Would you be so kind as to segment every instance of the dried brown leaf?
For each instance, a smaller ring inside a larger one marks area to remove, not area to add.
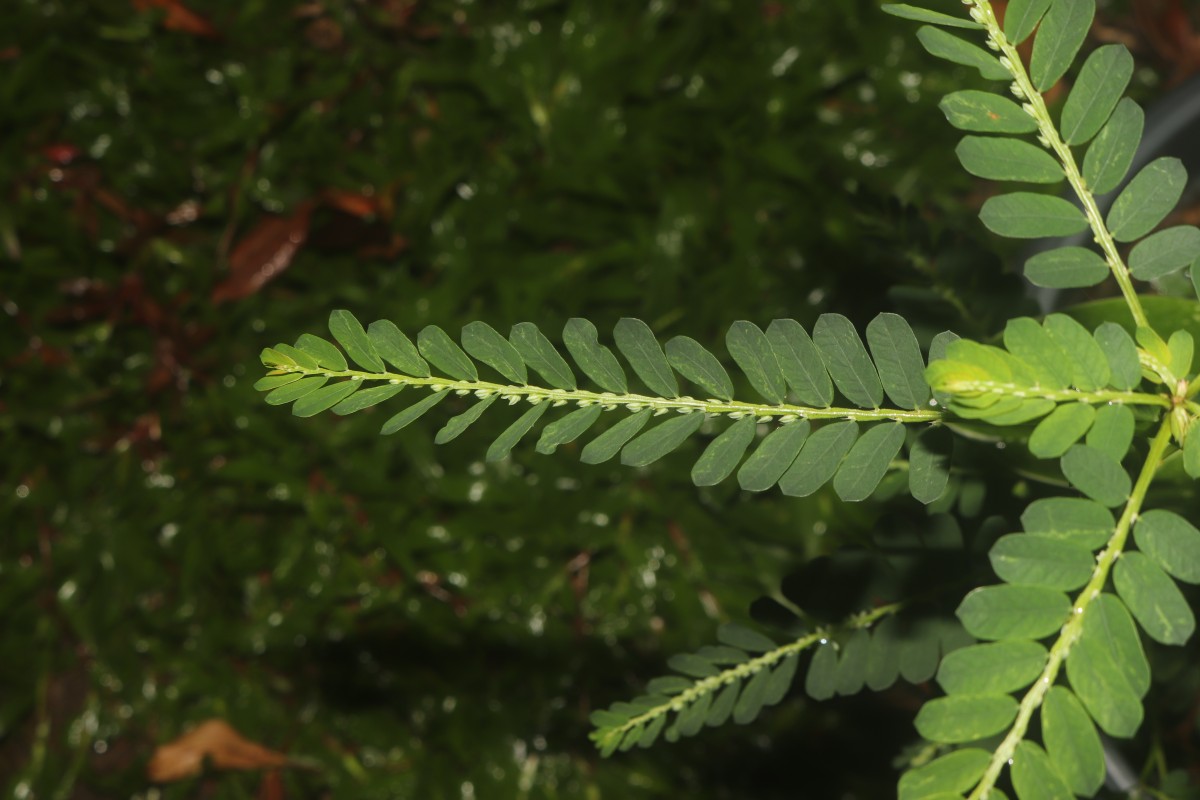
[[[263,220],[234,246],[230,259],[229,276],[214,288],[210,299],[215,303],[244,298],[259,291],[264,285],[288,268],[308,237],[310,220],[313,204],[305,201],[291,215],[270,217]]]
[[[200,774],[207,760],[217,770],[250,770],[286,766],[287,756],[247,739],[224,720],[211,718],[171,742],[158,746],[147,768],[147,776],[153,782],[168,782],[182,780]]]

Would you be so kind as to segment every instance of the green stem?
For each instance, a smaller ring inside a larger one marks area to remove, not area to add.
[[[1002,61],[1014,78],[1013,94],[1020,100],[1025,100],[1025,108],[1036,121],[1044,144],[1055,153],[1063,167],[1066,177],[1083,207],[1096,242],[1101,248],[1135,322],[1138,327],[1149,327],[1149,322],[1132,283],[1131,276],[1103,219],[1093,194],[1086,184],[1070,147],[1064,142],[1051,118],[1042,95],[1034,86],[1015,46],[1007,40],[988,0],[972,0],[977,14],[971,14],[986,29],[1003,56]]]
[[[1164,421],[1152,442],[1150,449],[1126,506],[1107,545],[1097,558],[1097,563],[1091,578],[1076,597],[1073,612],[1062,628],[1058,637],[1051,649],[1044,669],[1022,700],[1015,720],[1008,733],[994,752],[986,771],[967,800],[986,800],[1005,765],[1010,761],[1017,746],[1024,738],[1033,713],[1040,707],[1048,690],[1053,684],[1072,647],[1082,634],[1083,622],[1090,603],[1099,596],[1107,582],[1112,566],[1122,553],[1132,525],[1136,519],[1156,471],[1161,464],[1171,441],[1170,421]]]
[[[1070,389],[1054,390],[993,381],[953,381],[937,385],[937,389],[959,397],[976,397],[984,395],[997,395],[1001,397],[1030,398],[1039,398],[1053,401],[1057,403],[1078,402],[1093,404],[1113,403],[1128,405],[1148,405],[1171,408],[1173,403],[1168,395],[1113,390],[1085,391]]]
[[[887,409],[816,408],[785,404],[773,405],[711,399],[699,400],[690,397],[668,398],[635,394],[618,395],[613,393],[500,384],[483,381],[467,381],[438,377],[416,377],[398,373],[376,373],[353,370],[338,371],[289,366],[276,366],[276,371],[299,373],[309,377],[348,378],[352,380],[376,380],[411,386],[424,386],[436,391],[452,391],[460,395],[473,394],[482,399],[496,394],[512,403],[524,400],[535,404],[548,401],[557,405],[576,404],[580,406],[600,405],[611,410],[623,405],[632,412],[650,408],[659,413],[674,411],[681,413],[700,411],[709,414],[721,414],[736,418],[752,415],[764,420],[790,421],[796,419],[847,419],[866,422],[888,420],[906,423],[926,423],[939,421],[944,413],[938,409],[919,410]]]

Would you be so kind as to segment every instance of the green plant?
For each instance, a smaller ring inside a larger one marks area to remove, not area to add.
[[[1176,581],[1200,583],[1200,530],[1170,508],[1170,497],[1145,510],[1154,478],[1175,469],[1200,478],[1200,436],[1187,435],[1200,409],[1191,333],[1152,321],[1133,281],[1152,281],[1187,268],[1200,280],[1200,230],[1186,225],[1154,232],[1181,199],[1187,173],[1176,159],[1155,160],[1124,185],[1106,216],[1095,198],[1122,187],[1141,138],[1143,112],[1124,95],[1134,66],[1123,46],[1102,46],[1084,60],[1056,123],[1043,95],[1068,73],[1092,23],[1094,0],[1012,0],[1002,25],[988,0],[968,0],[969,19],[901,4],[884,7],[894,15],[926,23],[916,34],[928,52],[1010,84],[1011,96],[965,89],[946,96],[941,106],[951,124],[968,132],[956,151],[966,170],[983,179],[1057,186],[1065,180],[1078,203],[1036,191],[1001,194],[984,202],[980,218],[995,234],[1024,240],[1091,232],[1099,250],[1061,246],[1032,256],[1023,267],[1031,283],[1053,289],[1092,287],[1112,278],[1121,293],[1123,316],[1089,330],[1067,313],[1009,320],[998,346],[940,333],[924,349],[904,318],[882,313],[866,327],[866,345],[846,317],[825,313],[808,332],[795,320],[732,324],[725,348],[759,401],[745,400],[719,358],[694,339],[678,335],[662,345],[646,323],[623,318],[612,332],[617,350],[647,391],[634,391],[624,367],[590,322],[572,318],[561,335],[573,367],[536,325],[517,323],[506,338],[482,321],[464,326],[459,344],[435,325],[410,338],[388,320],[364,326],[347,310],[329,316],[333,343],[312,335],[262,351],[269,374],[256,384],[271,405],[291,404],[296,416],[356,413],[413,388],[431,392],[384,422],[382,434],[398,432],[453,395],[476,398],[435,434],[439,445],[457,438],[495,405],[529,404],[488,447],[487,460],[501,461],[538,425],[540,454],[572,444],[604,419],[616,420],[580,450],[583,462],[646,467],[700,434],[715,434],[690,471],[696,486],[712,486],[734,475],[742,489],[808,497],[829,482],[840,500],[853,502],[903,490],[931,508],[930,536],[898,552],[883,533],[860,550],[838,554],[859,595],[850,609],[791,602],[785,645],[745,626],[727,625],[718,632],[719,644],[671,659],[672,675],[651,680],[643,696],[594,713],[594,740],[605,755],[732,721],[745,724],[785,696],[807,651],[806,691],[816,699],[935,677],[946,695],[925,702],[914,722],[926,745],[911,754],[899,783],[900,798],[1002,798],[1001,778],[1023,799],[1097,795],[1106,772],[1098,728],[1113,737],[1131,737],[1140,727],[1152,671],[1138,631],[1164,645],[1183,645],[1195,628],[1194,616]],[[970,441],[1022,442],[1034,459],[1018,466],[1047,485],[1070,485],[1079,496],[1037,497],[1021,513],[1021,534],[986,525],[973,537],[945,536],[942,515],[969,490],[968,470],[980,468]],[[982,541],[999,584],[979,586],[966,565]],[[964,574],[974,585],[949,617],[942,604],[961,595]],[[1036,32],[1028,68],[1015,48]],[[982,36],[995,55],[946,29]],[[596,387],[581,389],[576,369]]]

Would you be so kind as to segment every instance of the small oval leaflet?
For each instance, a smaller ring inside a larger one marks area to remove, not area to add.
[[[1006,728],[1016,716],[1018,704],[1012,696],[997,694],[993,695],[954,695],[927,701],[921,708],[914,721],[917,730],[926,740],[942,743],[959,743],[975,741],[1000,732]]]

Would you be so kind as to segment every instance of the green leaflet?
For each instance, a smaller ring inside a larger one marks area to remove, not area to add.
[[[767,328],[766,337],[787,382],[801,403],[828,408],[833,400],[833,384],[821,356],[808,334],[797,321],[789,319],[775,319]]]
[[[396,432],[410,424],[443,400],[449,395],[449,391],[438,391],[421,400],[390,418],[381,428],[381,434],[388,435]]]
[[[1030,36],[1049,8],[1053,0],[1010,0],[1005,13],[1003,30],[1007,39],[1014,44],[1019,44]]]
[[[304,418],[311,417],[336,405],[343,400],[349,397],[362,386],[362,382],[345,380],[319,388],[298,399],[293,406],[292,412],[294,416]]]
[[[1139,172],[1117,198],[1108,214],[1106,222],[1114,239],[1121,242],[1134,241],[1149,233],[1162,222],[1178,203],[1187,182],[1187,173],[1180,159],[1163,157],[1151,162]]]
[[[882,313],[869,323],[866,330],[868,344],[883,388],[889,398],[899,407],[909,409],[920,409],[928,402],[930,394],[924,378],[925,363],[916,337],[908,323],[896,314]]]
[[[1107,194],[1117,188],[1129,171],[1142,137],[1144,126],[1144,112],[1133,100],[1126,98],[1121,100],[1105,125],[1085,154],[1083,165],[1083,179],[1095,195]]]
[[[712,727],[717,727],[726,723],[730,718],[742,687],[741,679],[729,683],[714,699],[705,721],[706,725]]]
[[[552,405],[548,402],[543,402],[530,408],[498,436],[489,447],[484,458],[489,462],[499,461],[508,456],[513,448],[532,428]]]
[[[460,339],[464,350],[472,357],[490,366],[512,383],[520,385],[528,384],[528,376],[525,364],[518,352],[508,340],[486,323],[479,321],[474,321],[463,327]]]
[[[1200,258],[1199,258],[1189,267],[1189,275],[1195,294],[1200,298]]]
[[[1195,347],[1194,340],[1191,334],[1184,330],[1176,330],[1171,336],[1168,342],[1168,348],[1170,355],[1168,365],[1174,374],[1178,376],[1186,376],[1191,374]]]
[[[323,387],[329,379],[323,376],[317,376],[303,379],[280,387],[275,389],[265,396],[265,401],[271,405],[283,405],[299,399]]]
[[[893,685],[899,676],[899,641],[895,617],[888,617],[877,625],[871,635],[865,678],[867,687],[873,691],[881,691]]]
[[[1094,337],[1106,355],[1109,363],[1111,377],[1110,382],[1113,387],[1123,390],[1132,390],[1141,383],[1142,373],[1136,345],[1127,332],[1118,324],[1111,322],[1104,322],[1095,330]]]
[[[775,485],[795,460],[809,434],[812,425],[806,420],[801,420],[777,428],[769,434],[746,461],[738,472],[738,482],[743,490],[758,492],[765,491]]]
[[[1023,192],[1016,192],[989,198],[982,207],[980,217],[986,227],[994,233],[1011,238],[1036,238],[1070,236],[1088,228],[1088,221],[1080,209],[1066,200],[1055,196]]]
[[[824,700],[832,698],[836,694],[837,682],[837,653],[835,647],[831,644],[825,644],[817,648],[811,661],[806,675],[805,690],[808,695],[815,700]]]
[[[474,363],[467,355],[441,328],[432,325],[424,327],[418,334],[417,346],[421,355],[446,375],[457,380],[470,381],[478,381],[478,373]]]
[[[973,787],[982,776],[991,758],[991,753],[977,748],[967,748],[954,751],[918,768],[908,771],[901,777],[898,788],[898,800],[925,800],[943,794],[957,796]]]
[[[599,343],[597,329],[588,319],[572,318],[567,322],[563,332],[563,342],[577,364],[589,378],[605,391],[621,394],[629,393],[626,376],[619,362],[610,349]]]
[[[854,502],[864,500],[871,495],[882,480],[889,466],[900,450],[905,438],[904,426],[897,422],[877,424],[868,429],[849,451],[833,479],[834,490],[843,501]]]
[[[332,343],[308,333],[300,335],[296,343],[296,348],[311,357],[320,366],[333,371],[344,371],[349,367],[342,354]],[[310,369],[316,369],[315,365],[298,361],[300,365]],[[294,348],[290,354],[295,355]],[[281,345],[279,349],[285,349]]]
[[[1133,413],[1128,407],[1119,405],[1101,406],[1097,411],[1094,422],[1086,437],[1086,444],[1104,453],[1117,461],[1121,461],[1131,446],[1134,434],[1135,422]]]
[[[947,429],[940,427],[931,427],[920,432],[912,444],[909,454],[909,488],[913,498],[925,504],[932,503],[942,496],[948,483],[950,474],[950,456],[953,444],[953,437]]]
[[[1010,353],[1028,365],[1032,370],[1033,376],[1042,388],[1062,389],[1070,385],[1073,377],[1070,357],[1038,322],[1028,317],[1010,319],[1005,328],[1003,336],[1005,346]]]
[[[297,381],[304,377],[302,373],[289,373],[281,375],[269,375],[260,379],[253,384],[253,388],[258,391],[268,391]]]
[[[723,644],[753,653],[764,653],[778,648],[777,643],[763,634],[736,623],[724,623],[717,629],[717,640]]]
[[[737,466],[755,436],[756,422],[753,417],[744,417],[731,425],[723,432],[711,441],[692,468],[691,477],[695,486],[710,486],[718,484],[730,475]]]
[[[1065,594],[1048,588],[1007,585],[998,585],[978,588],[969,593],[960,605],[956,613],[969,633],[978,638],[988,640],[1021,639],[1039,639],[1055,633],[1067,619],[1071,606]]]
[[[1011,76],[995,57],[983,49],[943,30],[926,25],[917,30],[917,37],[921,44],[931,55],[965,66],[976,68],[985,79],[994,80],[1009,80]]]
[[[1078,543],[1091,550],[1097,549],[1105,544],[1113,534],[1116,522],[1112,512],[1101,504],[1083,498],[1064,497],[1040,499],[1030,504],[1022,514],[1021,520],[1025,533]]]
[[[975,90],[961,90],[945,96],[939,106],[952,126],[961,130],[984,133],[1024,134],[1037,131],[1037,121],[1013,101],[994,93]]]
[[[858,424],[850,420],[828,424],[814,432],[808,439],[792,466],[778,483],[784,495],[797,496],[809,496],[826,483],[839,468],[844,457],[858,438]]]
[[[368,408],[393,397],[406,387],[402,384],[386,384],[369,388],[361,389],[332,407],[332,413],[339,415],[348,415]]]
[[[1153,234],[1136,245],[1130,253],[1128,261],[1131,274],[1136,278],[1143,280],[1153,280],[1164,276],[1188,266],[1200,256],[1200,229],[1189,225],[1168,228]]]
[[[1107,506],[1112,507],[1122,504],[1128,499],[1132,486],[1130,478],[1117,460],[1103,451],[1087,445],[1075,445],[1061,458],[1061,465],[1065,476],[1077,489],[1090,498]]]
[[[1168,573],[1177,579],[1192,584],[1200,583],[1200,531],[1187,520],[1177,514],[1162,510],[1151,510],[1140,515],[1134,527],[1134,537],[1138,548]]]
[[[548,425],[543,429],[535,448],[538,453],[545,454],[551,454],[561,445],[574,441],[591,427],[599,418],[603,408],[597,404],[587,407],[576,409],[560,419]]]
[[[1048,691],[1041,710],[1042,737],[1052,765],[1075,794],[1086,797],[1094,795],[1102,785],[1106,774],[1105,757],[1095,726],[1080,702],[1071,691],[1062,686],[1053,686]]]
[[[1186,473],[1191,477],[1196,478],[1200,478],[1200,434],[1197,433],[1200,429],[1193,425],[1185,440],[1183,450],[1183,462]]]
[[[1024,534],[1012,534],[999,538],[989,552],[989,559],[997,575],[1009,584],[1067,590],[1080,588],[1091,578],[1095,563],[1091,550],[1083,545],[1067,540]]]
[[[393,322],[380,320],[371,323],[368,327],[367,331],[376,352],[384,359],[408,375],[416,377],[429,377],[431,373],[427,364],[414,344]]]
[[[1034,742],[1025,740],[1018,743],[1014,752],[1010,770],[1015,791],[1019,800],[1073,800],[1074,795],[1064,778],[1060,775],[1043,749]]]
[[[1133,74],[1134,64],[1133,58],[1124,46],[1115,44],[1100,47],[1091,53],[1085,62],[1062,110],[1060,128],[1063,139],[1069,145],[1079,145],[1091,140],[1105,124],[1123,95]]]
[[[1046,648],[1036,642],[1019,640],[972,645],[952,652],[943,658],[937,673],[938,683],[947,694],[993,695],[1010,693],[1028,686],[1040,675],[1048,656]]]
[[[693,412],[668,419],[629,442],[622,451],[621,463],[628,466],[643,467],[653,463],[676,449],[689,437],[696,432],[704,420],[704,414],[700,412]]]
[[[850,696],[861,691],[865,684],[867,666],[869,662],[871,647],[871,634],[866,630],[856,630],[843,645],[838,662],[836,693],[841,696]]]
[[[279,367],[291,367],[296,366],[297,362],[293,358],[282,352],[273,348],[266,347],[260,351],[260,362],[265,366],[272,369]]]
[[[900,675],[915,686],[927,681],[935,675],[940,654],[941,643],[938,628],[925,620],[921,620],[909,627],[900,641],[898,657]]]
[[[1107,387],[1111,377],[1107,357],[1093,336],[1081,324],[1065,314],[1054,313],[1047,316],[1043,322],[1043,326],[1055,343],[1071,357],[1071,384],[1082,391],[1094,391]]]
[[[861,340],[849,319],[839,314],[823,314],[818,319],[813,331],[813,340],[838,389],[848,400],[862,408],[879,408],[883,399],[883,388],[878,374]]]
[[[769,671],[769,677],[763,691],[763,703],[767,706],[775,705],[782,701],[791,686],[798,667],[799,653],[792,653]]]
[[[921,708],[914,721],[918,733],[927,740],[942,743],[961,743],[975,741],[1000,732],[1010,725],[1017,713],[1018,703],[1011,695],[955,695],[927,701]]]
[[[686,676],[699,679],[717,675],[721,672],[711,661],[694,654],[683,653],[674,655],[670,657],[667,664],[669,668]]]
[[[974,136],[967,136],[956,147],[956,153],[964,168],[970,173],[978,177],[991,180],[1052,184],[1064,180],[1064,172],[1057,160],[1040,147],[1018,139]]]
[[[1123,604],[1113,595],[1105,593],[1093,600],[1085,613],[1082,634],[1069,653],[1066,662],[1067,677],[1076,695],[1100,728],[1111,736],[1131,737],[1140,725],[1143,713],[1141,699],[1150,686],[1150,671],[1133,622]]]
[[[287,364],[293,364],[309,370],[315,370],[322,366],[314,355],[307,351],[285,344],[279,344],[273,352],[277,353],[285,359]],[[323,340],[319,340],[337,355],[337,359],[341,359],[340,363],[345,364],[340,352],[331,344]]]
[[[972,20],[961,17],[953,16],[927,9],[900,3],[902,4],[886,4],[881,7],[883,12],[902,18],[920,22],[960,28],[979,29],[980,25]]]
[[[1106,261],[1094,251],[1079,247],[1063,247],[1049,250],[1036,254],[1027,260],[1024,269],[1025,276],[1035,285],[1047,288],[1082,288],[1096,285],[1104,281],[1109,275],[1109,267]]]
[[[367,371],[376,373],[384,372],[385,368],[366,331],[354,315],[345,310],[336,310],[331,313],[328,324],[330,332],[354,362]]]
[[[650,328],[640,320],[629,318],[621,318],[614,328],[614,339],[618,348],[628,361],[644,384],[654,393],[663,397],[679,397],[679,388],[667,359]]]
[[[474,423],[488,407],[489,408],[500,396],[493,394],[475,403],[464,412],[451,418],[435,435],[435,444],[445,444],[455,439]]]
[[[1067,71],[1085,40],[1095,14],[1095,0],[1055,0],[1042,20],[1034,44],[1030,67],[1030,77],[1035,87],[1042,92],[1049,90]]]
[[[526,322],[514,325],[510,332],[509,341],[527,365],[540,375],[553,387],[565,390],[574,390],[578,387],[575,377],[569,366],[546,336],[532,323]]]
[[[768,670],[760,670],[746,684],[741,695],[735,704],[732,716],[735,724],[747,724],[755,720],[765,705],[765,697],[770,675]]]
[[[644,427],[652,414],[652,410],[644,409],[618,422],[587,445],[581,453],[581,460],[588,464],[597,464],[609,460],[634,436]]]
[[[1149,558],[1141,552],[1124,552],[1114,568],[1113,578],[1116,591],[1134,617],[1151,638],[1163,644],[1182,645],[1190,638],[1195,629],[1195,618],[1188,603],[1173,580]]]
[[[706,391],[710,396],[723,400],[730,400],[733,396],[733,385],[727,373],[715,356],[692,338],[684,336],[677,336],[666,342],[665,351],[670,365],[685,378]]]
[[[1039,458],[1056,458],[1061,456],[1087,433],[1092,426],[1096,413],[1092,406],[1081,403],[1066,403],[1061,405],[1038,423],[1030,437],[1028,445],[1031,453]]]
[[[726,334],[726,343],[729,353],[745,374],[756,391],[771,404],[781,404],[785,401],[786,387],[784,375],[764,333],[753,323],[744,320],[733,323]]]

